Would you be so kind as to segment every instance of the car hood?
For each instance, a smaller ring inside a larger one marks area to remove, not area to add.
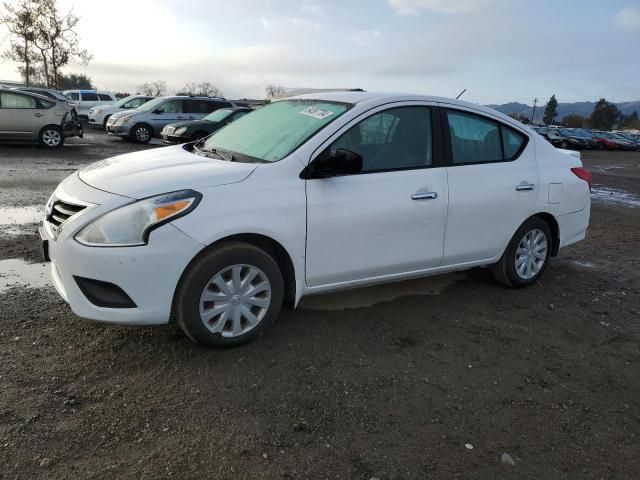
[[[137,199],[168,192],[186,189],[195,189],[241,182],[249,176],[258,166],[257,164],[230,162],[192,154],[180,146],[174,146],[148,150],[117,156],[89,165],[79,172],[80,180],[93,187],[108,192]]]
[[[134,114],[143,113],[135,109],[118,109],[118,111],[111,116],[115,119],[129,114]]]

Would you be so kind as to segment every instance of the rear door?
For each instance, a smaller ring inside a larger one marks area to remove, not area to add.
[[[491,259],[501,254],[504,248],[521,222],[531,214],[536,204],[539,175],[535,157],[534,142],[529,142],[528,134],[486,114],[456,106],[443,105],[442,118],[448,167],[449,200],[443,264],[452,265]]]
[[[0,92],[0,138],[9,139],[29,139],[36,138],[42,125],[45,114],[45,109],[41,108],[38,102],[34,97],[14,92]]]

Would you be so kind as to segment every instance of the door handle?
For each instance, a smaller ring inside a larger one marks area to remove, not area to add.
[[[437,199],[438,195],[437,192],[418,192],[420,193],[416,193],[411,196],[411,199],[416,200],[418,200]]]
[[[522,183],[518,185],[514,188],[518,191],[530,191],[535,189],[535,185],[533,184]]]
[[[41,113],[36,113],[35,112],[34,117],[41,117],[44,115]]]

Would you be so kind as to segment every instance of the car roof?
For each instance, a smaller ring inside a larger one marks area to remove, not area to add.
[[[300,100],[311,100],[337,102],[352,104],[377,104],[381,105],[387,103],[407,101],[422,101],[440,103],[464,107],[498,116],[506,120],[510,123],[514,123],[512,118],[488,107],[482,105],[445,97],[406,93],[353,91],[328,91],[301,95],[279,99],[275,101],[289,100],[293,99]]]

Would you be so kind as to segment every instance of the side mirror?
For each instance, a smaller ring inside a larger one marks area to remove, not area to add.
[[[126,104],[121,107],[124,109],[130,109],[132,108],[130,104]]]
[[[308,178],[327,178],[336,176],[357,174],[362,172],[363,164],[362,156],[352,151],[339,149],[332,155],[327,151],[318,157],[311,166],[309,173]]]

